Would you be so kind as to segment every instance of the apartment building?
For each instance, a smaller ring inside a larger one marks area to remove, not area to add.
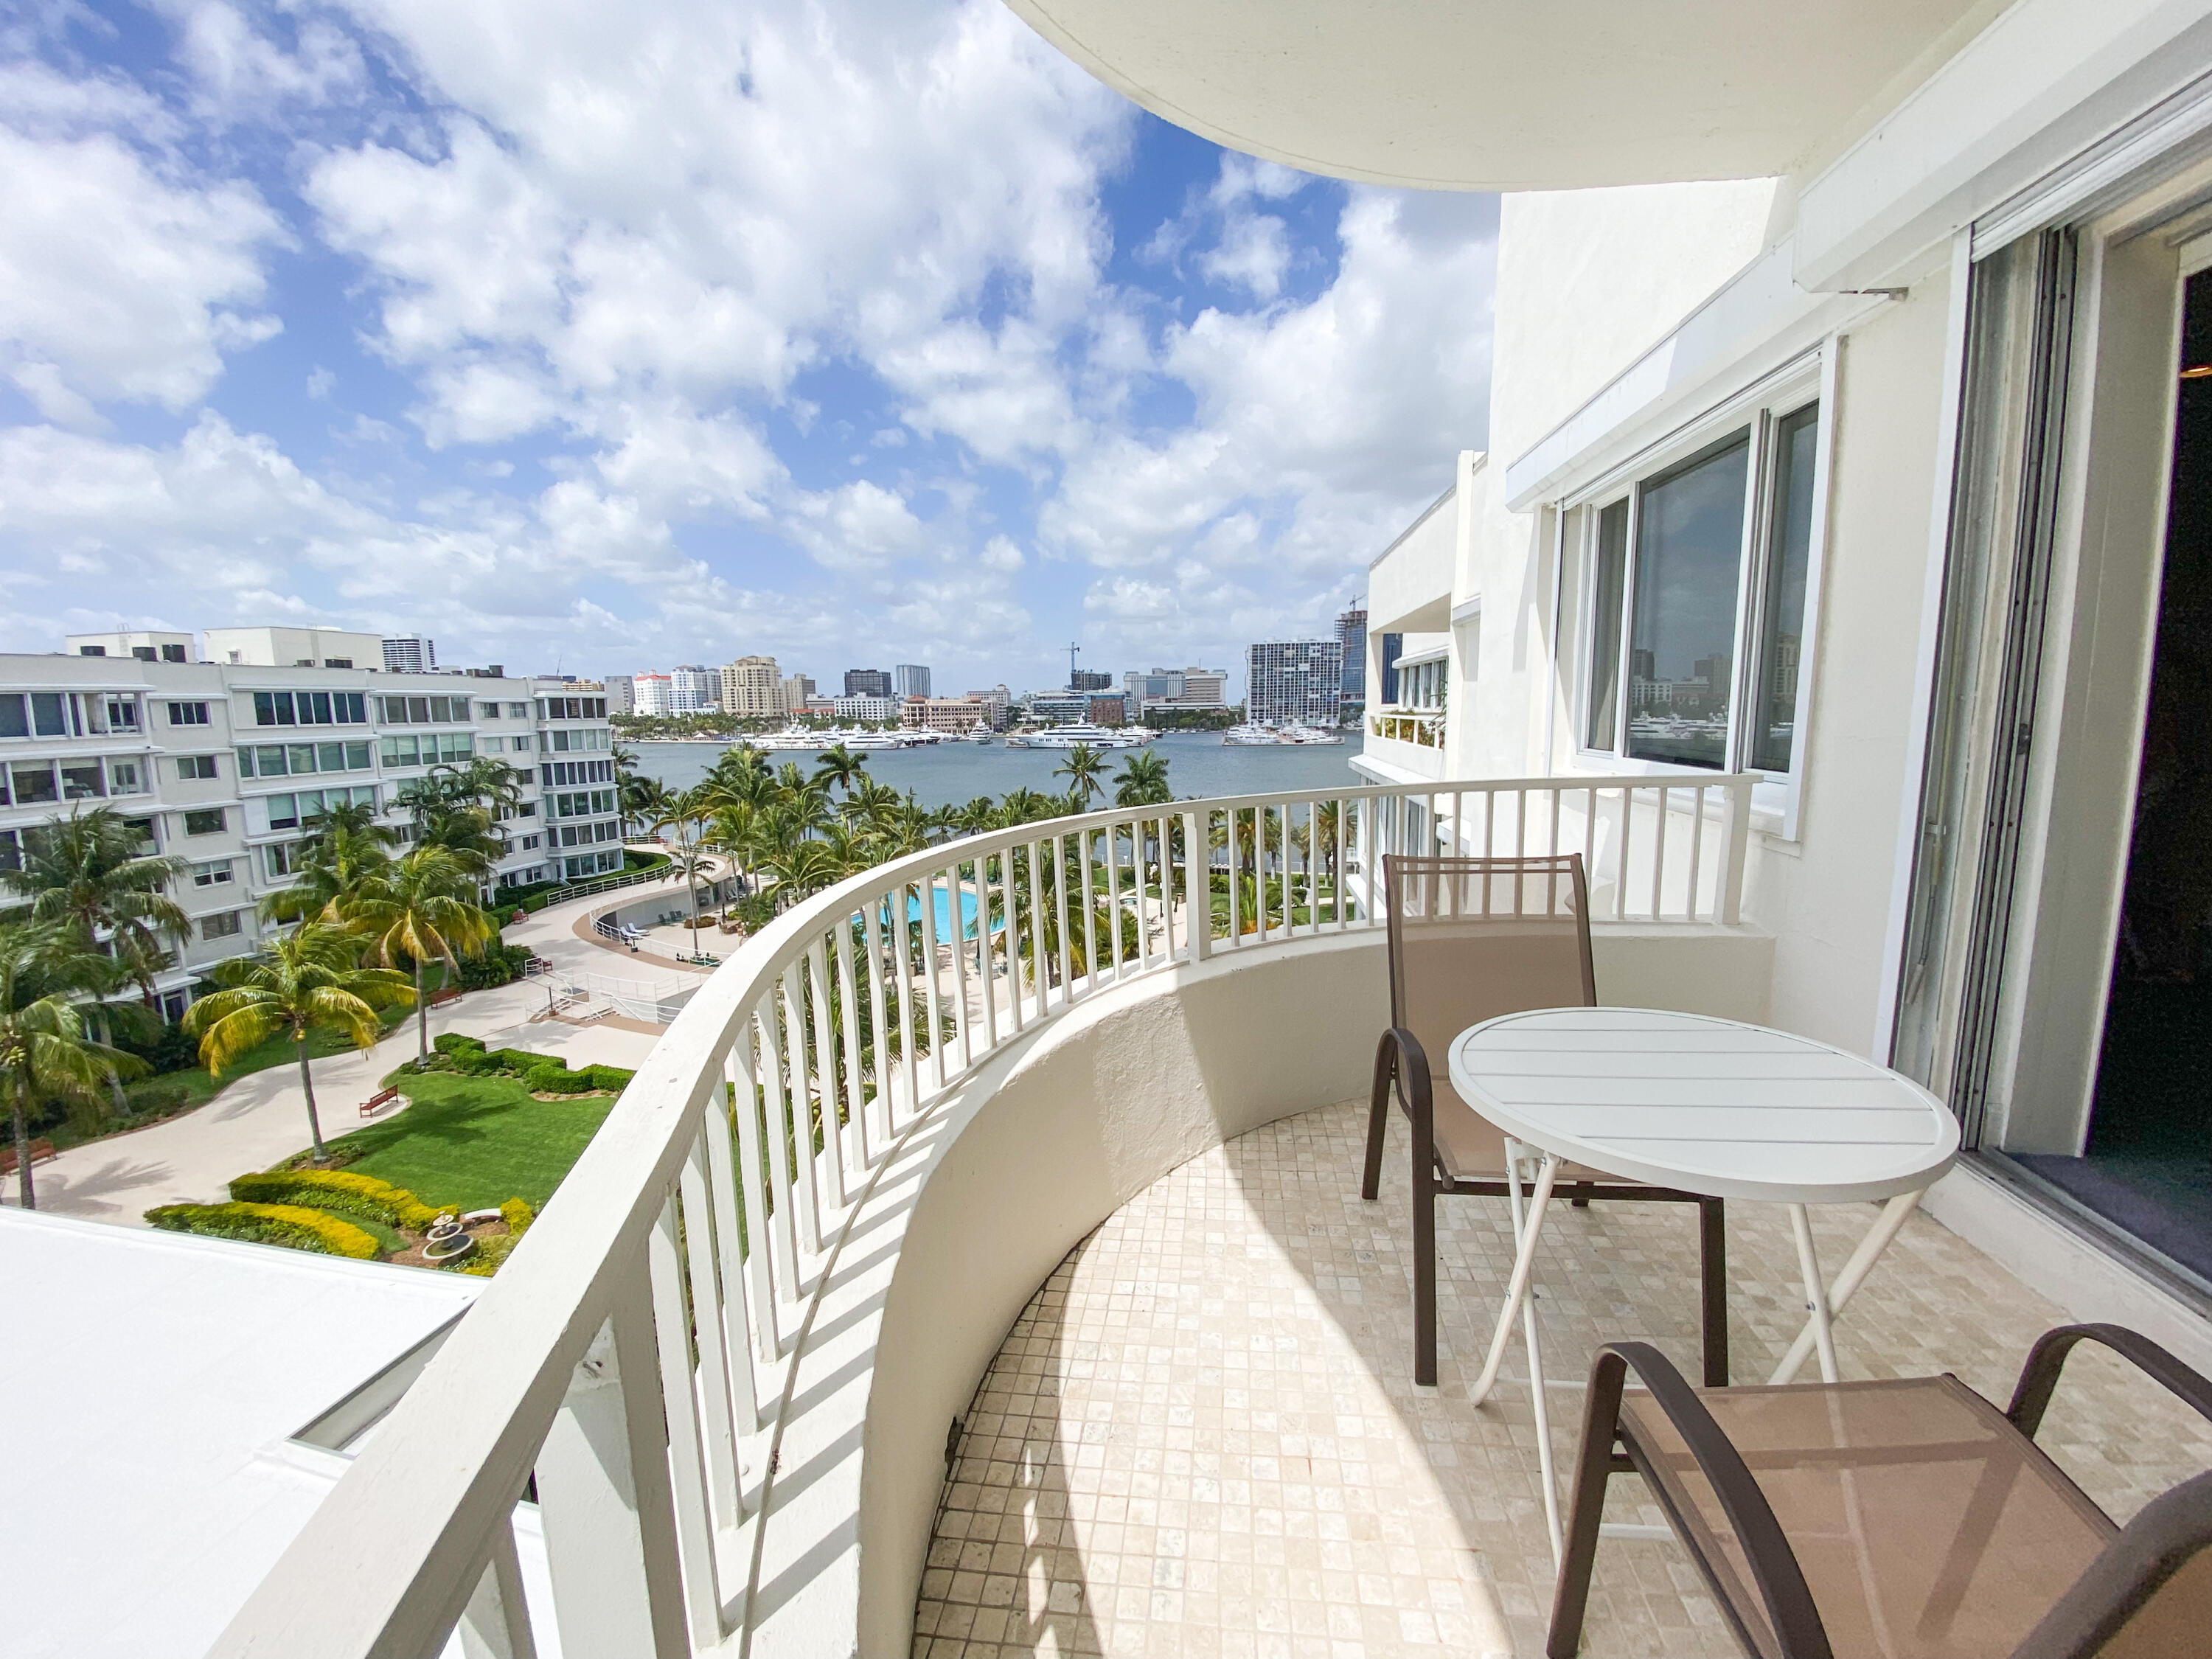
[[[891,696],[894,691],[891,676],[885,671],[869,669],[848,669],[843,673],[844,696]]]
[[[1342,697],[1347,705],[1363,704],[1365,699],[1366,677],[1365,673],[1367,612],[1364,606],[1356,605],[1338,615],[1334,630],[1342,649]]]
[[[598,684],[448,672],[418,674],[271,663],[191,662],[82,649],[107,640],[82,635],[70,655],[0,655],[0,868],[20,867],[26,834],[77,808],[109,805],[143,827],[148,847],[191,861],[175,894],[190,920],[191,933],[158,988],[172,1013],[182,1008],[189,983],[210,963],[251,949],[260,934],[255,908],[267,893],[291,884],[314,825],[334,804],[369,804],[395,829],[405,826],[397,793],[434,767],[483,756],[504,761],[527,777],[521,799],[504,822],[509,848],[492,874],[493,888],[595,875],[620,868],[622,841],[605,698]]]
[[[1228,671],[1189,666],[1179,669],[1154,668],[1148,672],[1129,672],[1123,676],[1123,693],[1133,716],[1154,708],[1206,709],[1225,708]]]
[[[1342,695],[1342,643],[1334,639],[1259,642],[1248,647],[1248,714],[1252,722],[1263,724],[1303,723],[1333,727],[1340,719]]]
[[[720,670],[722,710],[742,718],[771,718],[787,712],[783,687],[775,659],[769,656],[749,656],[738,659]]]
[[[852,695],[831,699],[831,712],[834,718],[841,721],[850,720],[873,723],[896,723],[902,720],[902,706],[899,699],[885,695]]]
[[[386,672],[416,673],[437,672],[434,641],[424,635],[383,637],[379,642],[382,663]],[[367,660],[376,661],[377,653],[369,653]]]
[[[986,718],[994,730],[1003,731],[1007,726],[1009,709],[1012,700],[1009,688],[1001,684],[989,689],[969,690],[965,695],[968,698],[984,704]]]
[[[971,732],[980,720],[988,723],[987,704],[973,697],[945,698],[909,697],[902,705],[901,724],[908,729],[930,730],[963,735]]]
[[[893,694],[902,699],[919,697],[928,698],[932,694],[931,670],[926,665],[909,664],[895,665],[892,673]]]

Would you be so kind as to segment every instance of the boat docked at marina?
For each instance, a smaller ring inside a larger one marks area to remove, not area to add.
[[[1222,733],[1222,741],[1224,746],[1274,746],[1281,744],[1284,738],[1272,727],[1249,722],[1227,728]]]
[[[1030,732],[1010,735],[1007,740],[1008,747],[1052,750],[1070,750],[1082,744],[1097,750],[1140,747],[1152,742],[1154,733],[1146,726],[1103,727],[1089,722],[1075,722]]]

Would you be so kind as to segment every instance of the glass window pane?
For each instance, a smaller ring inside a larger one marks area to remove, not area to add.
[[[24,697],[19,694],[0,694],[0,738],[22,738],[29,735]]]
[[[1626,563],[1629,502],[1625,499],[1604,508],[1600,514],[1593,584],[1594,599],[1589,704],[1585,744],[1593,750],[1612,750],[1616,747],[1620,634]]]
[[[1819,409],[1816,404],[1793,413],[1777,423],[1773,520],[1769,531],[1749,766],[1761,769],[1786,773],[1792,767],[1807,570],[1812,532],[1813,489]]]
[[[316,759],[316,745],[310,744],[288,745],[287,750],[290,772],[296,775],[312,775],[317,770]]]
[[[36,734],[40,736],[63,736],[67,732],[62,694],[57,693],[33,692],[30,696]]]
[[[258,776],[279,776],[287,775],[286,750],[283,745],[262,746],[256,752]]]
[[[1746,434],[1644,487],[1640,495],[1631,639],[1628,752],[1632,757],[1696,767],[1721,769],[1726,762],[1749,443]]]

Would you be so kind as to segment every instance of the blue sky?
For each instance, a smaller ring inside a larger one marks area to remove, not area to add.
[[[1053,53],[1000,5],[559,5],[498,0],[82,7],[58,0],[0,25],[0,650],[50,651],[69,630],[312,620],[437,638],[442,660],[605,674],[766,652],[828,684],[848,666],[930,662],[941,689],[1057,683],[1074,639],[1087,666],[1240,665],[1246,641],[1316,632],[1359,589],[1367,560],[1449,480],[1451,454],[1484,443],[1495,199],[1352,189],[1229,154],[1139,112]]]

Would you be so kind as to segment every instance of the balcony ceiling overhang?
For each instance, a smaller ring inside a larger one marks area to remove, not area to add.
[[[1234,149],[1310,172],[1389,185],[1477,190],[1538,190],[1762,176],[1788,172],[1930,56],[1943,56],[1996,8],[1987,0],[1007,0],[1045,39],[1099,79],[1161,118]]]

